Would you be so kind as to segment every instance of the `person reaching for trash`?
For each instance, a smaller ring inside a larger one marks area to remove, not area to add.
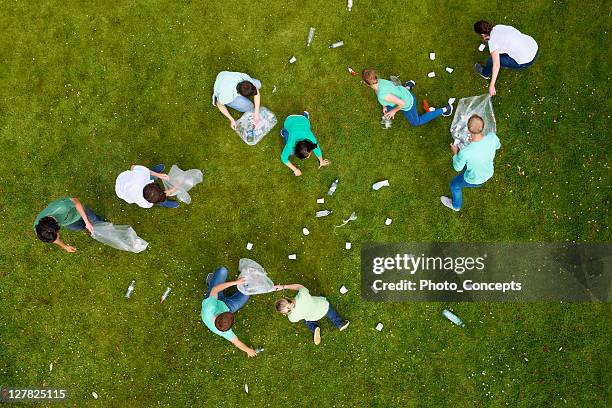
[[[240,112],[254,112],[253,122],[255,126],[259,123],[260,119],[259,113],[260,109],[260,93],[261,83],[259,80],[252,78],[247,74],[238,72],[222,71],[217,76],[214,85],[214,90],[212,102],[225,117],[229,119],[231,128],[236,130],[236,122],[228,110],[227,106]],[[249,100],[249,96],[253,96],[254,103]]]
[[[150,208],[155,205],[167,208],[177,208],[180,204],[176,201],[167,199],[167,197],[172,196],[176,194],[176,188],[165,189],[154,181],[157,179],[168,180],[169,175],[162,173],[165,167],[163,164],[159,164],[150,169],[140,165],[132,165],[129,170],[120,173],[115,182],[115,191],[118,197],[131,204],[135,203],[142,208]]]
[[[292,170],[295,176],[299,176],[302,174],[301,170],[291,163],[289,159],[293,154],[302,160],[309,158],[313,152],[319,161],[319,169],[330,164],[329,160],[323,158],[322,152],[317,140],[311,130],[311,124],[308,111],[304,111],[302,115],[291,115],[287,117],[281,130],[281,134],[285,144],[281,154],[281,161]]]

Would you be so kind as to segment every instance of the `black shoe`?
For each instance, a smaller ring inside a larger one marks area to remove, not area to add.
[[[404,84],[405,88],[407,88],[410,92],[416,85],[415,81],[411,80],[409,80]]]
[[[451,104],[447,104],[443,109],[444,109],[444,114],[443,112],[442,116],[448,117],[452,115],[453,111],[453,107]]]
[[[478,63],[477,62],[474,66],[474,69],[477,74],[483,78],[489,81],[490,77],[488,77],[483,74],[483,67]]]

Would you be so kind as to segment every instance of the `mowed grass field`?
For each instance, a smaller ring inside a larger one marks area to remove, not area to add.
[[[610,236],[610,2],[600,1],[357,1],[349,14],[344,1],[4,1],[0,2],[0,134],[4,156],[0,164],[0,385],[18,387],[64,387],[71,391],[66,406],[423,407],[605,407],[610,398],[610,306],[606,304],[518,304],[370,303],[360,300],[360,242],[610,242]],[[472,64],[486,60],[471,25],[480,18],[514,26],[535,38],[541,48],[537,63],[526,72],[501,71],[494,104],[502,147],[497,156],[495,176],[481,189],[464,191],[464,211],[453,213],[439,203],[452,176],[448,117],[415,129],[398,115],[391,130],[380,129],[380,109],[372,91],[345,70],[376,66],[382,76],[416,80],[415,96],[439,107],[448,99],[484,94],[489,85],[474,74]],[[252,257],[264,266],[275,283],[303,283],[315,294],[325,294],[352,326],[342,334],[322,323],[322,345],[315,347],[304,324],[291,324],[273,309],[277,294],[254,296],[236,316],[235,332],[246,344],[267,349],[254,360],[204,328],[199,317],[206,273],[225,264],[234,278],[240,257]],[[214,78],[221,69],[246,72],[262,81],[262,104],[283,118],[306,109],[330,166],[319,171],[314,160],[298,163],[304,174],[297,178],[280,162],[280,124],[254,148],[244,144],[210,101]],[[124,253],[98,243],[83,233],[63,232],[63,240],[79,249],[72,255],[38,241],[31,228],[36,214],[52,200],[73,195],[116,224],[130,224],[151,245],[143,254]],[[119,200],[114,193],[115,177],[132,164],[160,164],[202,169],[205,181],[192,190],[192,203],[175,210],[144,210]],[[333,216],[316,220],[317,202],[337,176],[341,182],[335,195],[325,201]],[[466,329],[458,329],[440,315],[449,306],[466,321]],[[334,233],[333,227],[355,210],[359,219]],[[373,194],[371,183],[388,177],[392,186]],[[122,298],[131,279],[138,283],[130,301]],[[313,45],[306,49],[308,27],[317,27]],[[173,290],[163,306],[158,301],[167,285]],[[344,48],[328,49],[329,43],[344,39]],[[373,328],[380,321],[386,326],[380,334]],[[344,284],[350,291],[343,296],[337,290]],[[345,252],[344,241],[352,241],[353,249]],[[306,238],[300,231],[305,225],[312,233]]]

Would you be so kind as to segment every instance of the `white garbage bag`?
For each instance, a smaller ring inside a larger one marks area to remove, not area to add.
[[[469,138],[470,134],[467,128],[467,122],[472,115],[476,114],[483,118],[485,125],[483,133],[496,132],[496,123],[491,98],[489,94],[482,95],[465,98],[460,99],[458,103],[453,121],[450,128],[451,133],[456,145],[460,148],[467,146],[470,142]]]
[[[131,226],[127,225],[117,225],[107,222],[95,222],[93,225],[93,232],[91,235],[94,239],[102,243],[117,249],[130,252],[139,253],[145,250],[149,243],[139,237]]]
[[[252,295],[266,293],[273,291],[274,284],[269,278],[263,267],[253,260],[246,258],[242,258],[239,262],[240,277],[246,277],[246,283],[237,286],[237,289],[244,294],[248,295]]]
[[[187,204],[190,204],[191,198],[188,191],[203,180],[203,173],[198,169],[192,169],[184,171],[174,164],[168,173],[169,180],[163,180],[163,183],[166,189],[176,188],[175,192],[170,195],[172,196],[176,196],[178,200]]]
[[[254,112],[246,112],[236,123],[236,131],[243,141],[249,145],[255,145],[268,133],[272,130],[277,123],[276,116],[271,111],[264,107],[260,107],[260,121],[257,126],[253,125]]]

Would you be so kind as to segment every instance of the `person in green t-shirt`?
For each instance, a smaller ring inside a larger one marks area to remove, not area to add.
[[[452,195],[452,199],[445,196],[439,197],[443,205],[455,211],[459,211],[462,206],[462,188],[476,188],[481,186],[494,175],[494,166],[493,162],[496,152],[501,146],[499,139],[495,133],[490,132],[485,135],[483,133],[485,125],[484,120],[479,116],[475,114],[468,119],[468,130],[470,133],[470,143],[465,147],[460,150],[454,143],[450,145],[453,155],[453,168],[460,173],[451,180],[450,187]]]
[[[303,173],[289,161],[290,156],[294,155],[303,160],[309,158],[313,152],[319,160],[319,169],[330,164],[329,160],[323,158],[322,152],[317,140],[311,130],[311,125],[308,112],[304,111],[302,115],[291,115],[287,117],[281,130],[281,135],[285,143],[284,147],[281,154],[281,161],[292,170],[295,176],[299,176]]]
[[[40,240],[46,243],[53,243],[70,253],[76,252],[75,248],[66,244],[60,239],[59,232],[60,228],[64,227],[69,230],[78,231],[86,229],[93,234],[93,223],[100,221],[104,221],[104,218],[96,214],[88,207],[84,207],[78,199],[74,197],[66,197],[52,202],[44,209],[39,213],[34,222],[34,230]]]
[[[407,81],[404,86],[394,84],[390,80],[379,79],[374,69],[364,69],[362,72],[362,80],[371,88],[376,92],[377,100],[383,107],[382,111],[385,118],[390,119],[394,118],[395,114],[401,110],[406,119],[414,126],[419,126],[441,116],[451,116],[453,111],[453,106],[449,103],[444,107],[419,115],[416,106],[416,97],[410,92],[415,85],[415,81]]]
[[[231,329],[234,323],[234,314],[245,305],[250,297],[238,291],[229,296],[225,296],[223,291],[232,286],[236,286],[245,282],[247,278],[243,277],[235,281],[226,282],[228,275],[228,270],[224,267],[218,267],[207,279],[207,284],[208,290],[202,303],[201,316],[202,321],[210,331],[224,338],[246,353],[250,357],[254,357],[257,355],[256,351],[241,342]]]
[[[301,285],[297,284],[289,285],[274,285],[275,290],[282,290],[286,289],[293,290],[298,292],[294,299],[282,298],[276,302],[276,310],[280,313],[288,316],[290,322],[296,322],[303,320],[313,335],[313,340],[315,345],[320,344],[321,339],[320,328],[317,322],[324,317],[327,317],[334,325],[338,329],[342,331],[348,327],[350,322],[341,318],[325,297],[310,295],[308,289]]]

